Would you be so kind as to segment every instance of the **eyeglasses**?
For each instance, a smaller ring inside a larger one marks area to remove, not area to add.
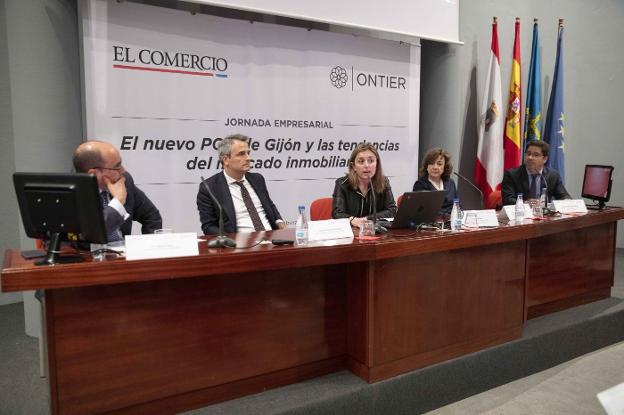
[[[543,154],[537,153],[526,152],[525,155],[526,157],[530,157],[535,158],[543,157]]]
[[[118,166],[120,167],[107,168],[109,167],[95,167],[93,168],[105,170],[110,170],[120,172],[122,169],[123,171],[123,166]]]

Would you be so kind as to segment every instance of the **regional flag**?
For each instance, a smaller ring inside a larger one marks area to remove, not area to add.
[[[478,149],[474,175],[476,184],[482,191],[486,199],[494,190],[499,190],[503,174],[503,144],[501,138],[503,130],[502,107],[502,98],[501,77],[497,28],[497,18],[494,17],[492,28],[491,50],[481,110],[479,116]]]
[[[539,44],[538,23],[538,19],[534,19],[532,47],[531,57],[525,106],[524,143],[524,148],[526,148],[528,142],[541,139],[541,78]]]
[[[505,130],[503,142],[504,150],[504,170],[514,168],[520,165],[522,152],[521,145],[521,130],[522,126],[521,121],[521,69],[520,46],[520,19],[516,17],[514,47],[511,74],[509,88],[508,107],[505,122]]]
[[[544,141],[548,142],[550,146],[550,153],[548,161],[548,166],[555,169],[559,172],[562,182],[565,178],[564,153],[564,119],[563,90],[563,49],[562,45],[563,31],[563,19],[559,19],[559,24],[557,50],[552,88],[548,107],[544,133]]]

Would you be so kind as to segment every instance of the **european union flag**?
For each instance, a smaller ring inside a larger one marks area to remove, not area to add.
[[[555,169],[559,172],[562,181],[565,180],[564,153],[564,121],[563,88],[563,50],[562,46],[563,28],[563,19],[560,19],[559,24],[557,51],[553,81],[553,85],[550,97],[544,134],[544,140],[550,144],[550,154],[548,162],[548,166]]]
[[[531,57],[528,82],[526,103],[525,112],[524,139],[524,148],[526,149],[527,142],[541,139],[541,126],[542,122],[541,107],[541,79],[538,26],[537,19],[534,19],[533,36]]]

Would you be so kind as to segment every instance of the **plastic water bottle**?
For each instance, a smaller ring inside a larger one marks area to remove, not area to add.
[[[299,212],[296,224],[296,242],[298,246],[303,246],[307,245],[308,241],[308,223],[305,210],[305,206],[301,205],[298,208]]]
[[[547,209],[548,208],[547,203],[547,189],[548,188],[544,187],[541,189],[540,202],[540,206],[545,209]]]
[[[522,193],[518,193],[514,211],[515,215],[515,222],[519,224],[523,223],[524,217],[525,207],[524,209],[523,195]]]
[[[453,205],[450,218],[450,222],[451,230],[455,231],[457,230],[461,230],[462,224],[462,215],[459,198],[454,198]]]

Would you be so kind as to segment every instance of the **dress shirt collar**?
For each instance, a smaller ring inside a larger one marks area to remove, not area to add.
[[[528,177],[531,177],[532,174],[531,174],[525,164],[525,169]],[[537,173],[541,176],[543,173],[544,169],[543,168]]]
[[[245,176],[243,176],[243,178],[239,180],[237,180],[229,176],[224,169],[223,173],[226,179],[226,182],[230,185],[234,184],[236,182],[240,182],[245,183],[247,182]]]

